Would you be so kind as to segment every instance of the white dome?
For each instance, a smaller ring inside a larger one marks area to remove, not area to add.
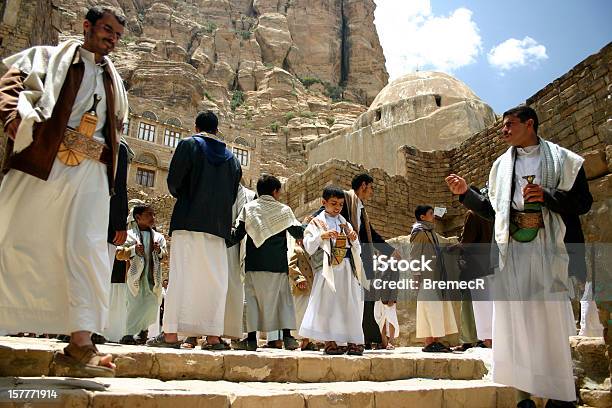
[[[385,105],[417,96],[426,95],[435,95],[440,97],[440,106],[446,106],[456,102],[468,100],[480,100],[476,94],[463,82],[445,73],[429,71],[421,71],[407,74],[396,79],[383,88],[374,100],[370,107],[370,110],[376,109],[383,105]]]

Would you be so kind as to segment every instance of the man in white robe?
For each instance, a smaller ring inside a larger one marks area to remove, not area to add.
[[[226,242],[230,237],[232,222],[232,207],[236,199],[242,172],[239,161],[223,142],[215,138],[218,131],[218,119],[212,111],[199,113],[195,122],[196,134],[179,142],[172,159],[167,180],[170,193],[177,199],[171,218],[170,231],[172,238],[168,292],[165,301],[163,329],[165,333],[148,341],[147,345],[157,347],[180,347],[178,334],[186,336],[208,336],[202,348],[212,350],[224,350],[226,345],[220,340],[224,330],[225,305],[228,288],[228,264]]]
[[[459,194],[464,205],[483,217],[494,220],[494,243],[498,264],[494,274],[493,347],[493,381],[518,388],[518,408],[536,407],[529,394],[549,399],[546,407],[571,407],[576,398],[569,341],[571,320],[569,301],[571,286],[568,275],[578,271],[580,263],[584,264],[584,252],[576,249],[576,245],[584,241],[578,216],[589,211],[592,201],[582,164],[584,160],[574,153],[537,136],[538,118],[534,110],[524,105],[504,112],[502,132],[504,139],[511,147],[494,162],[489,178],[489,195],[485,197],[468,188],[466,181],[453,173],[445,179],[452,193]],[[573,252],[568,253],[565,246],[572,243]],[[582,259],[575,258],[577,253]]]
[[[99,6],[89,9],[83,23],[84,42],[69,40],[54,47],[33,47],[4,60],[9,69],[0,82],[0,118],[9,137],[4,165],[4,171],[9,169],[0,188],[0,329],[44,333],[70,333],[70,343],[61,354],[56,355],[56,364],[66,365],[73,376],[113,376],[115,371],[111,355],[101,355],[91,341],[91,332],[102,332],[107,321],[111,272],[106,240],[109,212],[109,198],[113,189],[119,139],[118,132],[128,114],[127,97],[121,79],[107,55],[114,50],[124,30],[125,18],[112,8]],[[57,158],[69,141],[87,145],[87,154],[64,156],[65,164]]]

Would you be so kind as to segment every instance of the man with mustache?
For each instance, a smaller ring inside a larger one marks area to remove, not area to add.
[[[451,192],[460,196],[460,202],[484,218],[494,221],[493,245],[494,256],[493,299],[493,381],[518,389],[518,408],[536,408],[530,394],[549,399],[545,407],[573,407],[576,398],[570,349],[568,337],[576,334],[569,300],[572,289],[569,274],[584,280],[586,272],[582,231],[579,216],[589,211],[593,200],[590,193],[583,166],[584,158],[538,136],[538,118],[536,112],[528,106],[520,106],[503,113],[502,137],[511,147],[494,162],[489,177],[489,191],[487,197],[470,188],[462,177],[452,174],[445,178]]]
[[[0,294],[0,328],[15,332],[70,333],[70,344],[57,356],[56,364],[68,366],[70,376],[114,376],[113,356],[100,354],[90,338],[92,332],[102,332],[106,324],[109,306],[111,271],[106,241],[109,215],[109,197],[113,194],[120,130],[128,115],[128,102],[122,80],[107,55],[113,51],[124,31],[126,19],[113,8],[97,6],[88,10],[83,23],[84,42],[71,40],[52,46],[33,47],[3,60],[9,70],[0,81],[0,115],[8,140],[4,168],[7,173],[0,188]],[[120,246],[125,240],[125,233],[118,233],[113,243]]]

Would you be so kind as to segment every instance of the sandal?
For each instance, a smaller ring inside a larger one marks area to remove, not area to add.
[[[165,340],[164,333],[160,333],[159,335],[155,337],[150,339],[146,342],[146,346],[152,347],[165,348],[172,348],[179,349],[182,343],[181,341],[171,342],[166,342]]]
[[[245,338],[246,339],[238,340],[232,340],[232,346],[233,350],[237,350],[256,351],[257,349],[257,341],[250,341]]]
[[[297,340],[293,337],[292,336],[288,336],[283,338],[283,343],[285,351],[286,350],[295,350],[299,348],[299,344]]]
[[[302,346],[301,351],[318,351],[318,349],[314,342],[308,342],[305,347],[303,347]]]
[[[182,343],[180,347],[182,349],[194,349],[197,345],[197,338],[195,337],[189,336],[191,337],[187,337]]]
[[[276,349],[281,349],[283,348],[283,344],[281,340],[273,340],[271,341],[267,341],[265,345],[261,348]]]
[[[362,356],[364,351],[364,346],[360,344],[348,343],[348,349],[346,353],[348,355]]]
[[[453,351],[452,350],[446,346],[439,342],[433,342],[428,345],[422,348],[423,353],[424,352],[433,352],[450,353]]]
[[[336,343],[332,341],[333,342],[326,342],[324,349],[324,354],[331,355],[339,355],[344,354],[344,351],[339,348]]]
[[[213,344],[207,343],[203,343],[201,346],[201,350],[210,351],[220,351],[229,350],[231,349],[230,345],[222,341],[218,342],[220,343]]]
[[[131,335],[125,335],[120,339],[119,343],[123,345],[136,345],[138,344],[135,338]]]
[[[59,366],[63,366],[69,370],[66,372],[62,372],[62,376],[85,377],[115,377],[115,369],[100,365],[101,359],[107,355],[100,353],[94,344],[90,344],[85,346],[78,346],[71,344],[64,348],[63,353],[57,353],[54,358],[54,363]]]
[[[389,343],[388,343],[386,347],[386,350],[395,350],[395,346],[393,344]]]
[[[454,347],[450,350],[454,351],[459,352],[464,352],[473,347],[475,346],[471,343],[464,343],[459,346]]]

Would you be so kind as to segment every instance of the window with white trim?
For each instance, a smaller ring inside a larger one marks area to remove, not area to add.
[[[236,147],[233,147],[233,153],[235,154],[239,161],[242,166],[248,166],[249,155],[249,151],[247,150]]]
[[[136,179],[137,184],[141,185],[145,187],[154,187],[155,171],[153,171],[141,168],[137,168]]]
[[[178,145],[178,141],[179,142],[181,137],[181,133],[170,129],[166,129],[165,131],[164,140],[164,144],[167,146],[174,148]]]
[[[138,132],[138,138],[147,141],[154,142],[155,138],[155,125],[152,125],[144,122],[140,122]]]

